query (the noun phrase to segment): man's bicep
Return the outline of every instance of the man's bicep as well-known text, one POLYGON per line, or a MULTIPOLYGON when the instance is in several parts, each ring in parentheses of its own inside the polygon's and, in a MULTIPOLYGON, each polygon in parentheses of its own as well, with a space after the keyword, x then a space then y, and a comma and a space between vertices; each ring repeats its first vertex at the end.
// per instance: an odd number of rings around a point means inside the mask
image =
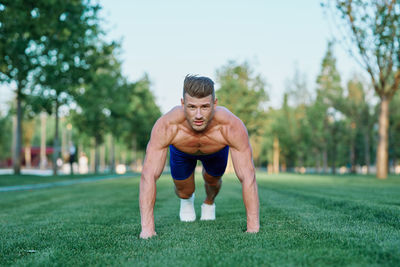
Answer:
POLYGON ((231 155, 235 171, 239 179, 241 180, 245 178, 254 176, 254 167, 252 157, 252 152, 246 127, 244 125, 240 120, 236 125, 235 129, 231 132, 230 137, 231 155))
POLYGON ((146 154, 142 173, 146 176, 148 176, 153 177, 157 179, 161 174, 164 168, 167 154, 167 147, 164 147, 156 146, 150 142, 146 150, 146 154))
POLYGON ((152 130, 150 140, 147 146, 146 150, 146 154, 142 173, 146 175, 153 176, 157 178, 160 176, 164 167, 167 153, 168 145, 168 136, 165 125, 162 120, 158 120, 155 124, 152 130))

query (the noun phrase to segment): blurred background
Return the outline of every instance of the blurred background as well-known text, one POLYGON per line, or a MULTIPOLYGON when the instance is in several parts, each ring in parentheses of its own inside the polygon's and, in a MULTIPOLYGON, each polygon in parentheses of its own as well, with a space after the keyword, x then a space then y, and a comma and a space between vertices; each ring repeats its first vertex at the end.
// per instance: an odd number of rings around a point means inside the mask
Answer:
POLYGON ((184 77, 188 74, 206 75, 215 81, 219 105, 226 107, 243 120, 249 132, 256 168, 273 173, 286 172, 343 174, 347 173, 374 174, 379 178, 386 178, 388 173, 400 174, 400 97, 398 91, 400 84, 400 3, 395 1, 257 1, 159 1, 17 0, 0 0, 0 173, 32 173, 52 175, 78 173, 121 173, 141 170, 145 150, 153 124, 163 114, 180 103, 184 77))

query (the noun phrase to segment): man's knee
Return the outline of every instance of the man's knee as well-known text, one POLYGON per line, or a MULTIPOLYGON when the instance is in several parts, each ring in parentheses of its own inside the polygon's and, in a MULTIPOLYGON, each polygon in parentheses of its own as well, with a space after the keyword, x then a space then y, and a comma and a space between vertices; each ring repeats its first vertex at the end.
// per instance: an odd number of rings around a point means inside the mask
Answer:
POLYGON ((186 199, 190 198, 194 192, 194 188, 190 187, 183 187, 181 188, 175 187, 176 194, 177 194, 179 198, 186 199))
POLYGON ((213 186, 217 186, 221 184, 222 183, 221 178, 221 176, 217 177, 212 176, 208 174, 204 169, 203 171, 203 176, 204 180, 208 185, 213 186))

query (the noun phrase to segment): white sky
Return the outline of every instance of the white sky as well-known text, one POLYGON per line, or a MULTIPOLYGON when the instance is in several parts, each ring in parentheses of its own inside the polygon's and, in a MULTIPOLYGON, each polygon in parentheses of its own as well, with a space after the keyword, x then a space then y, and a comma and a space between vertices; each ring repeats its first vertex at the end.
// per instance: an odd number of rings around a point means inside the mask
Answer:
MULTIPOLYGON (((235 60, 240 63, 247 59, 255 72, 261 74, 269 85, 267 91, 270 97, 269 105, 280 107, 285 86, 285 80, 293 76, 295 65, 307 76, 309 88, 314 90, 316 77, 320 69, 321 61, 332 33, 318 0, 289 0, 285 1, 259 0, 220 0, 186 1, 171 0, 167 1, 157 0, 99 0, 103 8, 101 14, 106 20, 104 26, 108 31, 107 37, 116 40, 122 39, 123 74, 131 81, 135 81, 147 73, 152 83, 151 88, 162 111, 165 112, 180 102, 184 77, 188 74, 198 74, 215 79, 215 71, 230 60, 235 60)), ((337 65, 343 80, 347 80, 357 67, 338 44, 335 50, 338 60, 337 65)), ((0 107, 4 108, 5 102, 10 100, 13 96, 12 90, 5 86, 1 87, 0 107)))

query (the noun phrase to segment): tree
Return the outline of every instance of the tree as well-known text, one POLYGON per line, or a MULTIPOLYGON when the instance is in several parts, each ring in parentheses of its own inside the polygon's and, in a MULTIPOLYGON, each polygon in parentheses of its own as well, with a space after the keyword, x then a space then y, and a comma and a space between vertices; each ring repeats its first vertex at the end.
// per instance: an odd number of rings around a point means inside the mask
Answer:
POLYGON ((40 63, 40 68, 35 74, 35 78, 36 84, 41 84, 35 88, 34 93, 46 98, 51 101, 56 120, 54 142, 53 167, 53 174, 57 175, 57 166, 56 162, 59 156, 60 151, 59 142, 59 108, 63 105, 72 102, 75 92, 84 82, 90 68, 88 59, 93 51, 93 47, 98 40, 99 31, 97 13, 99 6, 93 4, 88 0, 72 0, 74 1, 47 2, 38 7, 38 17, 46 20, 47 24, 42 34, 40 41, 41 46, 39 59, 40 63))
POLYGON ((216 93, 220 104, 226 107, 241 119, 246 126, 250 136, 254 134, 257 135, 263 123, 263 118, 264 110, 263 106, 268 98, 264 88, 266 84, 261 75, 254 75, 253 71, 247 62, 241 64, 231 61, 216 71, 217 81, 220 86, 216 93))
POLYGON ((94 138, 95 156, 95 172, 98 173, 99 154, 98 147, 103 143, 106 133, 111 131, 111 121, 110 117, 112 104, 116 98, 126 99, 126 94, 124 98, 118 97, 123 93, 121 83, 121 73, 120 64, 115 55, 118 45, 114 43, 109 44, 103 43, 94 48, 91 56, 87 59, 91 67, 87 75, 86 84, 76 93, 75 98, 77 108, 72 112, 74 124, 81 133, 94 138))
POLYGON ((347 84, 347 97, 343 100, 340 111, 346 115, 348 122, 348 126, 350 149, 350 156, 351 172, 354 173, 356 172, 357 155, 362 153, 357 153, 356 140, 356 136, 363 137, 363 142, 364 150, 362 151, 365 156, 365 163, 367 167, 367 172, 369 172, 370 156, 369 152, 370 148, 370 138, 369 138, 372 126, 372 117, 370 114, 370 107, 367 101, 367 94, 362 83, 360 77, 354 76, 347 84))
POLYGON ((11 135, 12 131, 12 122, 11 117, 9 112, 5 114, 4 115, 2 111, 0 111, 0 130, 1 128, 0 135, 0 151, 2 151, 1 155, 0 156, 0 161, 6 159, 10 156, 11 152, 11 144, 10 140, 12 139, 11 135))
POLYGON ((328 43, 327 51, 321 63, 321 71, 317 78, 317 92, 316 103, 313 112, 317 119, 313 122, 315 131, 318 136, 315 140, 315 146, 322 151, 323 165, 324 173, 326 170, 328 159, 328 150, 331 154, 332 171, 335 172, 337 146, 337 143, 332 140, 337 140, 338 128, 336 110, 340 110, 340 106, 343 98, 343 90, 341 86, 341 80, 340 75, 336 67, 336 59, 333 53, 333 42, 328 43))
POLYGON ((395 0, 384 1, 382 0, 336 0, 334 8, 331 1, 326 1, 327 10, 333 13, 335 18, 338 18, 337 25, 342 29, 345 35, 343 36, 348 43, 347 47, 350 53, 370 76, 373 87, 380 100, 379 129, 379 138, 376 158, 377 160, 377 178, 384 179, 387 177, 388 169, 388 138, 389 116, 389 104, 400 85, 400 2, 395 0))
POLYGON ((40 39, 42 30, 46 25, 43 20, 38 19, 38 12, 37 5, 42 4, 47 1, 41 0, 36 1, 30 0, 5 0, 0 3, 0 82, 3 83, 15 84, 16 106, 17 121, 16 142, 13 155, 13 166, 15 174, 20 174, 21 163, 21 159, 20 155, 22 138, 22 130, 23 102, 29 81, 29 77, 38 66, 37 55, 37 49, 40 39))
MULTIPOLYGON (((147 74, 146 73, 143 77, 133 84, 125 84, 130 90, 125 98, 130 102, 125 107, 126 116, 125 117, 125 122, 129 127, 122 136, 125 140, 125 142, 130 148, 144 151, 149 140, 151 131, 154 124, 161 115, 160 109, 156 103, 154 95, 150 90, 151 83, 147 74)), ((112 112, 116 111, 118 109, 113 107, 112 112)))
POLYGON ((307 110, 311 103, 311 97, 307 87, 307 84, 305 75, 301 73, 297 66, 296 66, 293 77, 292 79, 286 81, 287 101, 284 101, 283 107, 292 118, 292 123, 288 125, 292 131, 292 137, 293 141, 291 145, 294 151, 295 166, 303 167, 309 157, 309 151, 312 147, 311 143, 312 131, 307 115, 307 110))
POLYGON ((400 154, 400 108, 399 110, 400 102, 400 94, 398 93, 397 92, 390 104, 390 112, 389 135, 389 158, 393 160, 393 165, 395 166, 399 164, 400 154))

